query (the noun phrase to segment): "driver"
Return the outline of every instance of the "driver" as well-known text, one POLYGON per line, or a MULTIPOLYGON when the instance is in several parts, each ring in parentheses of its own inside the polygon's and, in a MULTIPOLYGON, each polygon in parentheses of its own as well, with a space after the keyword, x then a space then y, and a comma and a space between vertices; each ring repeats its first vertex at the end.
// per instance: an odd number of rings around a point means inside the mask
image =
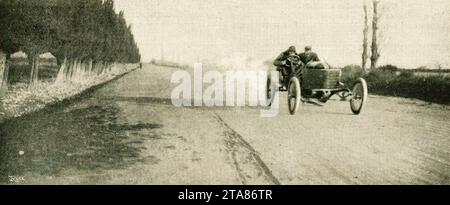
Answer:
POLYGON ((284 76, 288 76, 291 74, 292 70, 286 63, 286 61, 289 56, 298 55, 296 51, 296 50, 295 46, 290 46, 287 50, 281 53, 275 60, 273 64, 281 71, 284 76))
POLYGON ((314 52, 312 51, 312 47, 310 46, 306 46, 305 48, 305 52, 304 52, 299 55, 300 59, 305 65, 309 63, 310 62, 316 62, 320 61, 318 55, 314 52))

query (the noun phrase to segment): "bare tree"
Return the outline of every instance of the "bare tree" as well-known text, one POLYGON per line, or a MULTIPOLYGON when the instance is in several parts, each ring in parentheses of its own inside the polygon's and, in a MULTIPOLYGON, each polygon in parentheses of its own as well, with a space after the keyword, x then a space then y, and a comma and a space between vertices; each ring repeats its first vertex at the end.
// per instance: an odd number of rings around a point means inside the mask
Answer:
POLYGON ((368 20, 367 9, 367 5, 365 1, 363 6, 364 14, 364 19, 363 40, 363 44, 362 63, 362 68, 364 73, 366 73, 367 72, 366 67, 367 61, 369 57, 368 54, 368 33, 369 29, 368 20))
POLYGON ((380 55, 377 39, 378 27, 379 19, 378 8, 379 0, 373 0, 373 12, 372 29, 373 33, 372 34, 371 56, 371 69, 372 69, 376 68, 378 59, 379 59, 380 55))

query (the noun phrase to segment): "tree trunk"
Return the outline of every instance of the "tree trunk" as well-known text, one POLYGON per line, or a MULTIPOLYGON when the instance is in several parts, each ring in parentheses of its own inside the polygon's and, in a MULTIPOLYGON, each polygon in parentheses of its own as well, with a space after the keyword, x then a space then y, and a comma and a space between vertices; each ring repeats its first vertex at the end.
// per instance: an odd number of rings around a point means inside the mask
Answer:
POLYGON ((77 60, 75 59, 73 60, 71 60, 70 67, 69 67, 67 79, 72 80, 73 80, 74 75, 77 64, 77 60))
POLYGON ((30 54, 32 55, 28 55, 29 63, 30 67, 31 65, 30 83, 30 87, 34 87, 37 84, 38 80, 39 62, 39 54, 30 54))
POLYGON ((60 66, 55 82, 56 83, 58 84, 63 82, 66 81, 66 74, 68 67, 67 59, 66 57, 62 60, 58 60, 60 65, 58 66, 60 66))
POLYGON ((8 89, 8 79, 10 60, 10 54, 8 54, 2 53, 0 50, 0 97, 4 95, 8 89))
POLYGON ((79 60, 75 60, 75 63, 73 67, 73 72, 71 78, 71 80, 75 82, 79 82, 79 78, 81 71, 80 66, 80 62, 79 60))
POLYGON ((366 67, 368 58, 369 58, 368 53, 368 32, 369 28, 368 21, 367 9, 367 5, 365 2, 363 6, 364 14, 364 20, 363 39, 363 44, 362 63, 362 67, 364 75, 367 71, 366 67))
POLYGON ((69 62, 68 65, 67 70, 66 68, 65 79, 70 81, 71 79, 71 75, 73 71, 74 61, 75 60, 71 59, 67 62, 69 62))
POLYGON ((65 61, 67 59, 65 58, 66 57, 62 58, 58 56, 59 57, 56 57, 57 64, 60 68, 65 61))
POLYGON ((88 75, 90 78, 93 74, 93 61, 91 58, 88 62, 88 75))
POLYGON ((377 40, 378 25, 379 21, 378 12, 378 5, 379 1, 377 0, 373 0, 373 15, 372 28, 373 32, 372 36, 371 57, 371 69, 375 69, 377 65, 377 62, 380 56, 377 40))

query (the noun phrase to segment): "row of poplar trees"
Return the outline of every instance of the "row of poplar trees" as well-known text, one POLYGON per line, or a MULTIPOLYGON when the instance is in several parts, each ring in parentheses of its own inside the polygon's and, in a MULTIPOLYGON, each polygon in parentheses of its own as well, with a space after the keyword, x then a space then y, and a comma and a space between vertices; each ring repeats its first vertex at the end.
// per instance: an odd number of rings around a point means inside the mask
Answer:
POLYGON ((113 0, 0 0, 0 49, 5 53, 7 59, 15 52, 22 51, 27 54, 29 63, 31 67, 30 82, 32 86, 38 81, 39 61, 39 55, 49 52, 55 56, 60 68, 58 78, 62 74, 63 78, 81 77, 76 74, 100 74, 106 70, 114 63, 136 63, 140 61, 139 50, 131 31, 131 26, 128 26, 125 20, 123 11, 116 13, 113 0))

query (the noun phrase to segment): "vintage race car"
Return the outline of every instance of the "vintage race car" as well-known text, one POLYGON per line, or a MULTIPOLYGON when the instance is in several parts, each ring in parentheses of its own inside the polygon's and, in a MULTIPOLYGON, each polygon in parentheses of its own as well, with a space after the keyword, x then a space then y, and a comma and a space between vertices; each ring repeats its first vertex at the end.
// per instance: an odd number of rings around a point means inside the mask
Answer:
POLYGON ((286 62, 287 66, 293 70, 289 76, 284 76, 280 71, 278 75, 280 83, 276 83, 271 79, 275 76, 268 76, 266 90, 267 94, 268 106, 272 104, 275 92, 280 91, 288 91, 287 96, 289 112, 293 115, 297 112, 300 102, 311 102, 311 99, 316 99, 321 103, 326 103, 332 96, 337 95, 344 100, 349 99, 351 111, 355 114, 360 114, 364 104, 367 100, 368 94, 367 82, 362 78, 357 79, 355 83, 350 87, 341 83, 341 70, 333 68, 325 62, 311 62, 305 65, 300 60, 299 56, 293 55, 288 58, 286 62))

